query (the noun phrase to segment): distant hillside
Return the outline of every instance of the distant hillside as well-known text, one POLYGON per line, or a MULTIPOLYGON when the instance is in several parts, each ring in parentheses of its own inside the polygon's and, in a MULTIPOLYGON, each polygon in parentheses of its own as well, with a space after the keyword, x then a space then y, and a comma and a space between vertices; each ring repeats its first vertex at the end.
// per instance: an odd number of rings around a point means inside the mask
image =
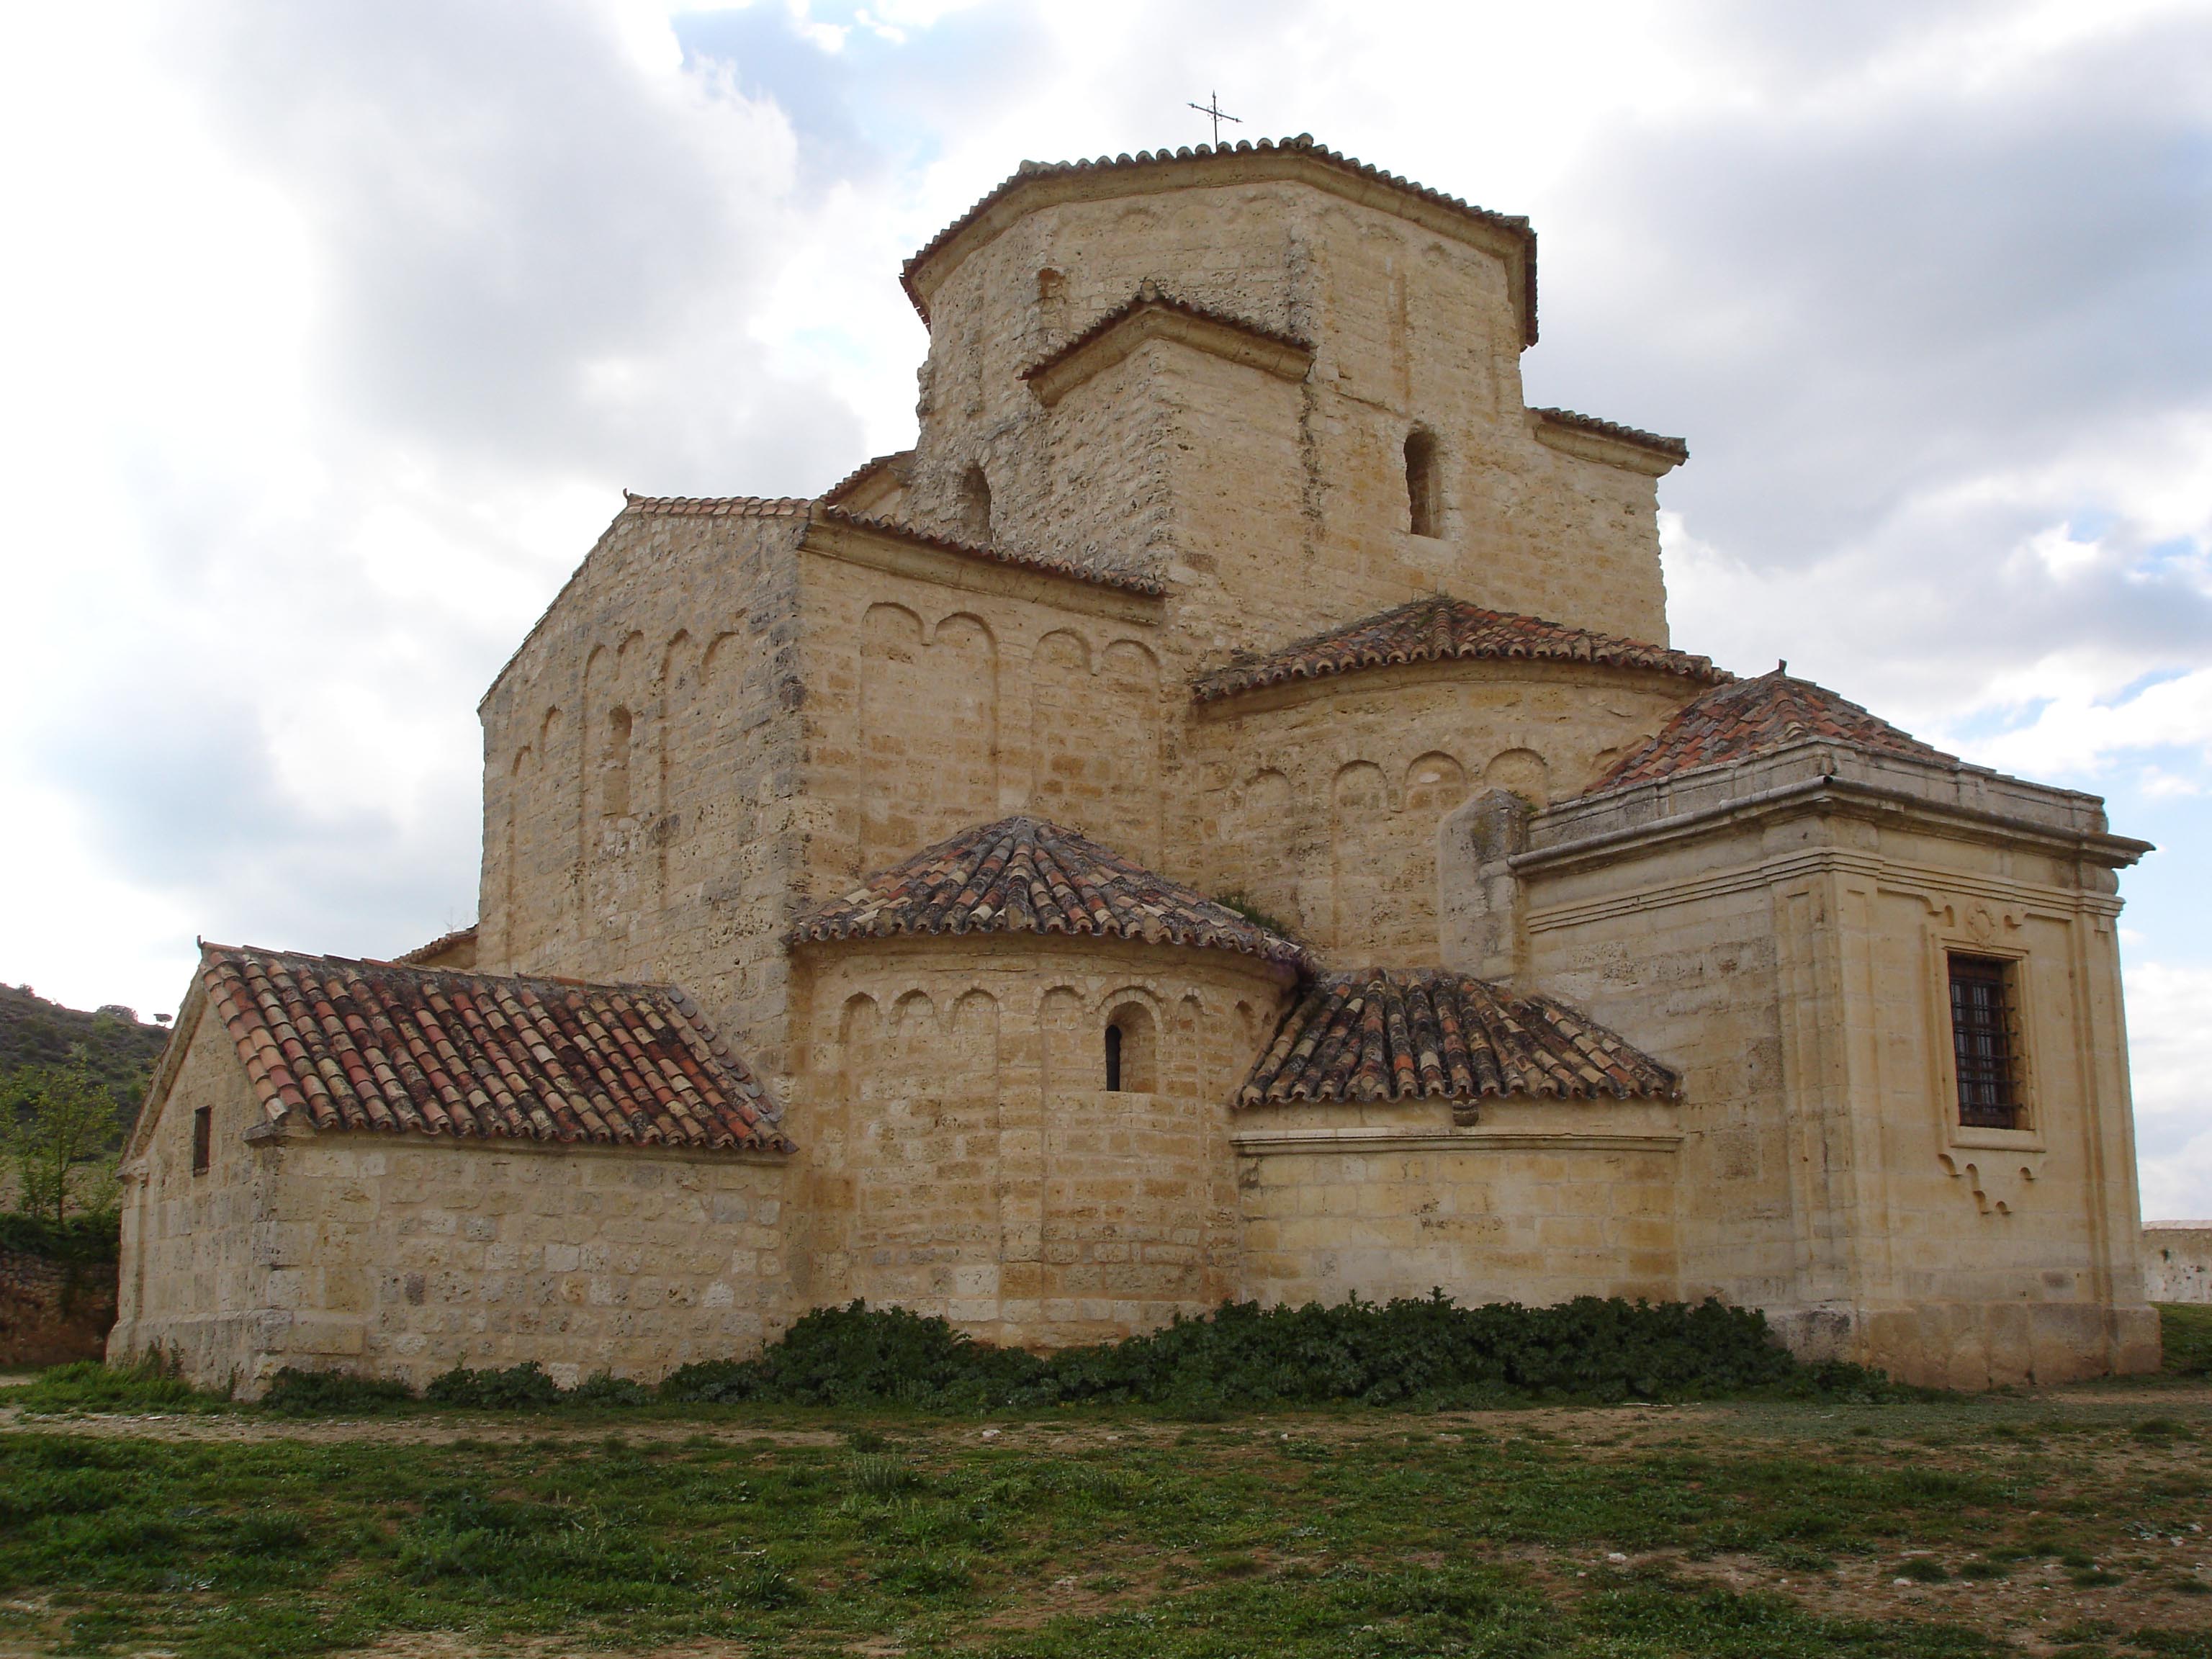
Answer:
POLYGON ((74 1044, 86 1047, 93 1068, 116 1102, 118 1121, 127 1128, 135 1118, 148 1079, 167 1041, 168 1030, 159 1025, 140 1022, 132 1011, 117 1006, 88 1013, 40 999, 27 988, 0 986, 0 1079, 26 1065, 64 1061, 74 1044))

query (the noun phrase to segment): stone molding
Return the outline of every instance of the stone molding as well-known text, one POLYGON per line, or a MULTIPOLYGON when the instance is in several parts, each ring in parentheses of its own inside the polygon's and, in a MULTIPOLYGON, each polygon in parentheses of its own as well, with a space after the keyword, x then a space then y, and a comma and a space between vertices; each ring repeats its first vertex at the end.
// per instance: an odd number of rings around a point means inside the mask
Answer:
POLYGON ((1752 762, 1719 765, 1562 803, 1538 815, 1531 826, 1528 849, 1511 860, 1517 873, 1557 871, 1644 852, 1664 842, 1693 839, 1776 815, 1835 811, 1910 819, 1936 833, 2017 846, 2021 843, 2117 869, 2134 864, 2152 845, 2110 834, 2097 797, 2031 784, 1978 768, 1929 764, 1903 757, 1875 757, 1826 739, 1808 739, 1752 762))
POLYGON ((1164 618, 1164 597, 1157 592, 1120 584, 1106 585, 1101 577, 994 559, 991 556, 885 523, 830 515, 831 509, 809 524, 800 550, 869 569, 961 591, 1036 603, 1073 612, 1156 627, 1164 618))
POLYGON ((1539 1131, 1468 1127, 1454 1128, 1376 1128, 1250 1130, 1231 1133, 1231 1144, 1240 1155, 1255 1157, 1340 1153, 1382 1153, 1427 1151, 1453 1152, 1574 1150, 1674 1152, 1684 1137, 1680 1133, 1582 1130, 1539 1131))

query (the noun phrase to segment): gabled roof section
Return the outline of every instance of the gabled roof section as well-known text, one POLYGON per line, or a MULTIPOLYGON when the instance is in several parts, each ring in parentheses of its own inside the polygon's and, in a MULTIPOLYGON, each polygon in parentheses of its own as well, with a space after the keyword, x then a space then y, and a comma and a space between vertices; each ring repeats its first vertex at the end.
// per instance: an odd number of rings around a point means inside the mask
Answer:
POLYGON ((401 966, 440 966, 465 969, 473 967, 478 939, 478 924, 472 921, 414 948, 394 959, 401 966))
POLYGON ((823 492, 819 499, 825 505, 839 505, 880 474, 889 472, 902 483, 904 471, 915 458, 915 451, 911 448, 874 457, 863 463, 823 492))
POLYGON ((1520 316, 1524 346, 1536 341, 1536 236, 1526 218, 1485 210, 1328 149, 1303 134, 1284 140, 1202 145, 1060 163, 1023 162, 1019 168, 904 263, 901 283, 926 325, 930 321, 927 292, 934 288, 931 269, 994 237, 1031 207, 1048 200, 1109 197, 1183 185, 1233 184, 1253 179, 1294 179, 1481 242, 1517 248, 1518 258, 1509 262, 1509 281, 1520 316))
POLYGON ((1310 342, 1246 319, 1181 300, 1146 278, 1130 300, 1110 311, 1054 351, 1018 372, 1018 378, 1030 384, 1041 401, 1049 407, 1078 385, 1121 360, 1148 339, 1167 337, 1290 380, 1303 380, 1310 365, 1314 349, 1310 342))
POLYGON ((1233 951, 1295 969, 1311 965, 1304 947, 1074 831, 1042 819, 1019 815, 963 831, 873 877, 842 898, 804 914, 790 933, 793 944, 903 936, 1008 933, 1056 933, 1233 951))
POLYGON ((1070 560, 1004 547, 979 545, 931 532, 897 521, 854 514, 836 506, 817 504, 813 516, 819 522, 845 526, 921 546, 1015 568, 1022 568, 1155 598, 1165 593, 1165 584, 1156 576, 1084 564, 1070 560))
POLYGON ((1243 655, 1194 683, 1194 700, 1203 703, 1295 680, 1315 679, 1407 663, 1459 659, 1506 659, 1584 663, 1662 672, 1707 685, 1726 683, 1734 678, 1706 658, 1636 641, 1575 629, 1524 615, 1491 611, 1439 593, 1294 642, 1271 653, 1243 655))
POLYGON ((1656 434, 1568 410, 1555 408, 1532 408, 1528 410, 1539 441, 1550 447, 1626 466, 1657 477, 1689 459, 1689 450, 1685 440, 1656 434))
POLYGON ((1864 750, 1944 765, 1959 766, 1959 758, 1922 742, 1822 686, 1790 676, 1779 667, 1767 674, 1718 687, 1694 699, 1644 744, 1624 757, 1590 787, 1589 793, 1643 783, 1698 768, 1737 762, 1806 740, 1828 740, 1864 750))
POLYGON ((1438 969, 1404 972, 1370 969, 1322 976, 1291 1012, 1237 1096, 1245 1108, 1306 1102, 1362 1103, 1429 1099, 1459 1101, 1514 1095, 1584 1099, 1674 1098, 1680 1081, 1670 1069, 1563 1004, 1542 996, 1518 997, 1489 982, 1438 969))
POLYGON ((747 1066, 726 1049, 684 994, 677 989, 466 973, 210 945, 203 946, 200 986, 234 1042, 254 1091, 270 1122, 300 1113, 318 1130, 362 1130, 547 1142, 787 1151, 777 1109, 747 1066))

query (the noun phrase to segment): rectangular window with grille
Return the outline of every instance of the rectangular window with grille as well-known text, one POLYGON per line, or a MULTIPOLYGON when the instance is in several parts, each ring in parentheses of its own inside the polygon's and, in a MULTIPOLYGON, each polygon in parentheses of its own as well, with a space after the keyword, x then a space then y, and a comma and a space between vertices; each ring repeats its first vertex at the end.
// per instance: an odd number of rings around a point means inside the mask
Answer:
POLYGON ((2018 1062, 2011 964, 2001 960, 1954 955, 1948 957, 1950 999, 1960 1125, 1966 1127, 2013 1129, 2021 1127, 2018 1062))

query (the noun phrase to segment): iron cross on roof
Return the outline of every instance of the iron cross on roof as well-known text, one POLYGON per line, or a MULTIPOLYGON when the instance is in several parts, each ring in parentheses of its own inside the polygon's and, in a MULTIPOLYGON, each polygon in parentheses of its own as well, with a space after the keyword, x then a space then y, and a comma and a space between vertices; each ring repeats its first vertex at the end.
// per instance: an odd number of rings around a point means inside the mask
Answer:
POLYGON ((1241 118, 1226 113, 1218 108, 1218 93, 1209 92, 1209 104, 1201 106, 1193 102, 1186 106, 1209 116, 1212 124, 1212 143, 1218 148, 1220 143, 1219 126, 1224 120, 1235 124, 1241 124, 1241 118))

